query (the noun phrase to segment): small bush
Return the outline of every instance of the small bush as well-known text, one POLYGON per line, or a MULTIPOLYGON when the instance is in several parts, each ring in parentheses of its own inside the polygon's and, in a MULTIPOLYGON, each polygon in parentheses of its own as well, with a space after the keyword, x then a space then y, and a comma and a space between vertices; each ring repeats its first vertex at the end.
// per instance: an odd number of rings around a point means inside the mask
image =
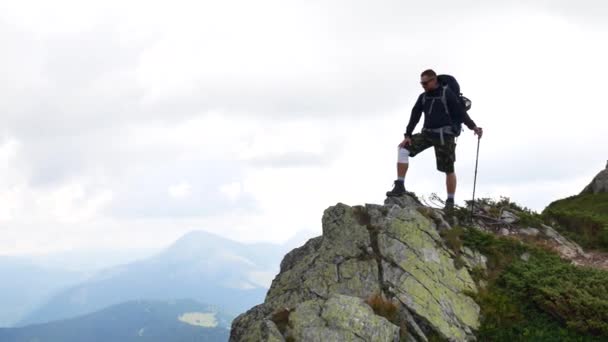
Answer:
POLYGON ((463 245, 462 239, 461 238, 464 232, 464 230, 460 227, 453 227, 452 229, 441 231, 440 234, 448 247, 457 255, 461 254, 461 249, 463 245))
POLYGON ((392 323, 399 326, 400 340, 405 340, 407 336, 407 327, 405 321, 399 323, 399 306, 392 301, 388 299, 381 293, 377 293, 369 296, 365 301, 373 310, 375 314, 381 316, 385 318, 392 323))
POLYGON ((273 312, 271 316, 271 320, 275 323, 281 334, 285 335, 285 333, 289 324, 289 316, 291 312, 292 311, 288 308, 284 307, 278 309, 273 312))
POLYGON ((542 224, 546 224, 542 215, 532 211, 523 211, 525 212, 521 212, 517 213, 517 214, 520 219, 517 223, 517 224, 521 226, 534 227, 540 228, 542 224))
POLYGON ((365 301, 373 310, 375 314, 381 316, 394 323, 398 323, 398 312, 399 308, 394 302, 388 299, 382 294, 373 294, 368 297, 365 301))
POLYGON ((452 229, 441 231, 440 234, 447 247, 455 253, 454 264, 457 269, 462 268, 465 264, 461 254, 462 254, 461 249, 463 245, 462 236, 464 232, 463 228, 459 227, 453 227, 452 229))

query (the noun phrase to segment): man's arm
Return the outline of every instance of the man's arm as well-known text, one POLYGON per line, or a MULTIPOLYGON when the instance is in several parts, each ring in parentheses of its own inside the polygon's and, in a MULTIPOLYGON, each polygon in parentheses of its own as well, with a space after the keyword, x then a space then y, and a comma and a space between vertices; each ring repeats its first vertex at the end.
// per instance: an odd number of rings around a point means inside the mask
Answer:
POLYGON ((470 117, 466 111, 464 113, 464 118, 463 122, 469 129, 473 130, 477 127, 475 123, 470 117))
POLYGON ((413 108, 412 109, 410 119, 408 124, 406 128, 406 132, 404 134, 405 137, 411 137, 416 125, 417 125, 421 117, 423 111, 422 98, 422 93, 418 98, 413 108))

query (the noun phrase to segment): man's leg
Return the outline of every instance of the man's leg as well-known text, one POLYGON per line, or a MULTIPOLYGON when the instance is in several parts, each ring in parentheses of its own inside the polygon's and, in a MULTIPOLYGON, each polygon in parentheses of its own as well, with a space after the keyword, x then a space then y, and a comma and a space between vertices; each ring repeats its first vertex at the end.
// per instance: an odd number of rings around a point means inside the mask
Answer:
POLYGON ((404 195, 406 191, 404 185, 404 180, 408 169, 409 163, 408 159, 410 154, 409 150, 398 146, 397 176, 397 180, 394 181, 394 185, 392 190, 386 192, 386 196, 399 196, 404 195))
POLYGON ((400 147, 399 149, 399 153, 397 165, 397 172, 398 180, 399 180, 403 181, 407 173, 407 172, 409 165, 409 151, 406 149, 400 147))
POLYGON ((457 180, 454 168, 455 156, 455 138, 451 136, 446 138, 443 144, 436 142, 434 143, 437 163, 437 169, 442 172, 446 173, 446 188, 448 197, 446 201, 445 210, 450 211, 453 209, 455 192, 456 190, 457 180))
POLYGON ((399 180, 403 181, 407 173, 409 165, 409 157, 413 157, 417 154, 434 145, 433 144, 432 140, 426 135, 422 133, 418 133, 413 135, 411 140, 411 144, 404 147, 398 147, 397 175, 399 180))
POLYGON ((404 148, 398 147, 397 176, 397 180, 395 180, 393 189, 386 193, 387 196, 402 196, 405 192, 404 181, 409 165, 409 158, 414 156, 432 145, 432 143, 427 136, 420 133, 412 135, 412 143, 404 148))
POLYGON ((453 173, 446 173, 446 185, 448 197, 448 199, 454 199, 455 191, 456 193, 457 180, 455 172, 451 172, 453 173))

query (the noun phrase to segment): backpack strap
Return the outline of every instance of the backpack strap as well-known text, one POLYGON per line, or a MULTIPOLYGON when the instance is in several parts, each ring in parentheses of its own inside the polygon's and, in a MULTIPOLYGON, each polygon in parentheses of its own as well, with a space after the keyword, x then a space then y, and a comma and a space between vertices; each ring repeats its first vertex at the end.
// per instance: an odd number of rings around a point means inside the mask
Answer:
POLYGON ((446 114, 451 118, 447 103, 446 93, 447 89, 447 86, 443 86, 442 97, 441 95, 441 100, 444 106, 446 114))

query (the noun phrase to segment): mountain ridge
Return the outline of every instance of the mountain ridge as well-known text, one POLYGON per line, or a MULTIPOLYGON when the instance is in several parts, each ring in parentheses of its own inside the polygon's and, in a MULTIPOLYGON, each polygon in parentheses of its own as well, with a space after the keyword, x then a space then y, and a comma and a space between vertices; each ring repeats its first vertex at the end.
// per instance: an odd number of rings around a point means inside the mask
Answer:
POLYGON ((233 319, 229 341, 473 341, 479 339, 517 340, 525 335, 533 340, 598 341, 608 337, 608 271, 608 256, 595 260, 596 255, 586 250, 551 225, 548 218, 503 198, 499 201, 478 199, 472 216, 469 208, 457 207, 450 217, 441 209, 420 202, 413 192, 403 196, 386 198, 383 204, 348 205, 339 203, 324 210, 322 235, 313 238, 285 255, 263 303, 254 306, 233 319))

